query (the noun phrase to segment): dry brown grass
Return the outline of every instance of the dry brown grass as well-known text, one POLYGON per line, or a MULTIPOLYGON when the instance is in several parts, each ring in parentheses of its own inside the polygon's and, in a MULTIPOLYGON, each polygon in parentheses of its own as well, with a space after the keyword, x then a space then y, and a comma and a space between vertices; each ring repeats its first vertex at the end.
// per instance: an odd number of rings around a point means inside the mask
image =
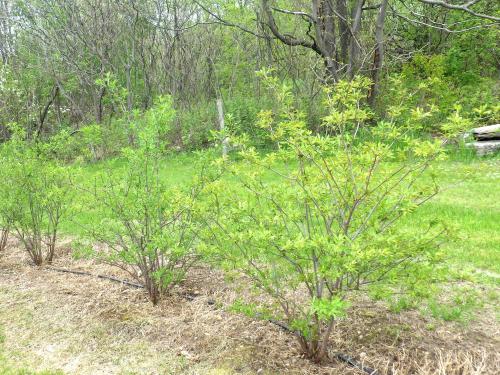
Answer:
MULTIPOLYGON (((239 295, 227 284, 219 273, 203 268, 193 270, 187 282, 155 307, 147 300, 145 291, 96 278, 57 272, 30 266, 19 250, 12 250, 12 245, 0 263, 0 323, 5 332, 4 354, 11 366, 22 365, 36 370, 59 369, 72 374, 322 374, 360 374, 359 370, 337 361, 321 366, 312 364, 300 356, 293 337, 268 322, 258 321, 226 311, 226 307, 239 295), (196 296, 191 301, 185 295, 196 296)), ((352 311, 347 320, 339 322, 332 339, 332 347, 336 351, 348 353, 367 365, 378 369, 380 374, 500 374, 500 358, 497 353, 499 332, 495 319, 485 316, 467 327, 452 323, 433 323, 438 328, 428 330, 429 321, 415 311, 394 315, 378 304, 363 300, 352 311)), ((60 248, 55 266, 123 277, 116 269, 86 261, 73 261, 69 255, 69 244, 60 248)))

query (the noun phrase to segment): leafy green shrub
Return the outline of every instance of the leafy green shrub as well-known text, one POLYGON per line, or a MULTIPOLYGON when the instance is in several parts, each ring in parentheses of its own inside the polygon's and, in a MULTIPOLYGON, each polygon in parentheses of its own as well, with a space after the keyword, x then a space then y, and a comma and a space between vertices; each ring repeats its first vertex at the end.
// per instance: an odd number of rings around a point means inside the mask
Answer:
POLYGON ((62 219, 68 212, 71 190, 67 173, 65 168, 46 157, 44 145, 32 144, 24 141, 24 132, 20 127, 12 126, 13 134, 12 139, 3 146, 3 160, 5 164, 4 183, 7 189, 2 196, 2 215, 21 242, 35 265, 40 265, 44 262, 52 262, 54 256, 59 226, 62 219))
MULTIPOLYGON (((208 146, 211 138, 211 131, 218 128, 217 121, 217 115, 215 101, 212 102, 208 101, 206 102, 202 102, 196 105, 177 111, 177 121, 180 127, 181 137, 181 142, 184 148, 190 150, 203 148, 208 146)), ((175 143, 179 143, 178 136, 171 131, 170 137, 175 143)))
MULTIPOLYGON (((121 149, 126 146, 133 137, 133 132, 129 125, 128 117, 110 119, 107 125, 90 123, 82 127, 70 137, 67 137, 68 144, 64 151, 70 156, 64 160, 73 160, 79 158, 86 162, 96 162, 114 156, 119 155, 121 149)), ((139 115, 135 112, 129 116, 133 118, 139 115)))
POLYGON ((81 162, 96 162, 119 154, 121 149, 129 144, 129 136, 132 140, 133 135, 128 123, 128 118, 140 117, 139 113, 134 113, 124 118, 118 118, 110 120, 106 125, 91 123, 81 127, 77 130, 71 130, 68 128, 63 128, 57 133, 51 136, 49 140, 43 145, 43 153, 50 159, 59 161, 64 163, 81 162))
POLYGON ((103 155, 103 134, 102 127, 96 124, 90 124, 80 129, 79 139, 79 143, 83 146, 80 152, 86 160, 97 161, 101 159, 103 155))
POLYGON ((252 144, 257 147, 266 145, 267 139, 265 130, 256 126, 259 109, 258 99, 253 95, 244 96, 240 94, 230 97, 224 102, 225 110, 228 118, 227 125, 228 128, 231 133, 237 135, 247 135, 252 144))
POLYGON ((463 33, 456 34, 450 41, 450 44, 444 53, 445 57, 444 65, 446 70, 446 75, 450 77, 459 84, 467 86, 475 86, 482 77, 493 77, 498 74, 498 42, 500 35, 498 28, 482 28, 463 33))
MULTIPOLYGON (((200 102, 198 105, 177 111, 177 120, 182 130, 182 144, 185 149, 198 149, 207 147, 212 140, 212 133, 219 128, 216 105, 216 100, 200 102)), ((267 140, 265 136, 265 130, 255 126, 257 118, 258 108, 257 98, 251 96, 245 97, 241 95, 235 95, 224 100, 224 112, 226 123, 226 127, 230 130, 232 134, 239 135, 246 134, 256 147, 264 145, 267 140)), ((175 139, 175 135, 171 135, 171 139, 175 139)))
POLYGON ((192 211, 197 192, 196 186, 185 193, 180 189, 168 189, 161 174, 161 159, 167 146, 165 139, 175 115, 170 98, 164 97, 159 99, 151 109, 147 111, 142 119, 137 119, 133 125, 137 138, 137 148, 123 148, 124 170, 116 169, 104 172, 97 178, 94 186, 84 188, 88 192, 89 204, 97 210, 102 219, 90 232, 91 237, 101 247, 87 246, 88 254, 125 270, 147 289, 151 301, 155 304, 159 301, 160 296, 184 277, 186 271, 195 259, 195 254, 193 250, 195 237, 192 225, 192 211))
POLYGON ((450 119, 460 114, 461 132, 467 131, 474 127, 497 123, 500 119, 500 109, 498 93, 498 83, 493 79, 477 75, 473 80, 460 80, 454 72, 451 76, 447 57, 443 55, 433 55, 429 56, 417 54, 408 63, 404 64, 401 73, 391 74, 385 82, 385 94, 381 99, 380 111, 382 119, 389 113, 399 111, 399 122, 413 121, 414 119, 410 112, 421 111, 425 116, 420 119, 416 132, 442 134, 447 132, 442 127, 449 123, 450 119), (400 109, 406 109, 406 113, 400 109))
POLYGON ((282 107, 278 113, 264 111, 259 114, 259 126, 267 130, 276 146, 275 151, 262 155, 253 148, 241 144, 240 161, 221 160, 220 167, 232 176, 230 185, 221 180, 207 186, 207 212, 204 216, 210 227, 203 231, 206 255, 219 262, 225 270, 245 274, 246 280, 255 290, 256 300, 238 302, 238 310, 254 316, 284 320, 295 333, 302 350, 311 360, 320 361, 327 357, 329 337, 334 330, 336 321, 347 315, 352 293, 383 287, 387 294, 404 293, 421 287, 432 278, 434 266, 441 259, 437 241, 446 229, 434 221, 430 221, 427 227, 403 229, 396 225, 401 217, 410 214, 438 192, 434 180, 422 178, 432 161, 443 156, 442 142, 435 140, 418 140, 408 136, 413 131, 411 122, 395 125, 396 118, 368 126, 372 112, 361 103, 370 85, 369 80, 358 78, 351 83, 341 82, 328 92, 326 106, 329 113, 323 120, 323 135, 315 135, 307 128, 304 115, 293 107, 293 99, 286 86, 276 86, 282 107))

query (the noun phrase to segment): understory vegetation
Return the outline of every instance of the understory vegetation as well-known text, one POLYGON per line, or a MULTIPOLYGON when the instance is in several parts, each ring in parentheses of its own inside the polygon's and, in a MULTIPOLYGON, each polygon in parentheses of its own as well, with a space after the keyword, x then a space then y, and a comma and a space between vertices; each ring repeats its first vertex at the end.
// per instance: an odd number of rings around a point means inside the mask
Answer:
MULTIPOLYGON (((436 319, 466 323, 484 306, 498 304, 500 192, 499 155, 476 156, 470 129, 500 123, 499 69, 499 8, 495 1, 484 0, 462 3, 421 0, 403 1, 262 1, 240 3, 193 1, 0 1, 0 260, 16 246, 21 247, 35 270, 53 269, 61 240, 71 239, 71 257, 113 266, 128 276, 127 284, 143 289, 152 305, 171 299, 199 267, 221 274, 237 295, 229 310, 278 325, 294 336, 299 353, 317 365, 340 358, 332 344, 337 324, 364 309, 361 300, 380 301, 393 315, 411 309, 436 319)), ((499 129, 486 140, 500 143, 499 129)), ((0 329, 0 361, 3 335, 0 329)))

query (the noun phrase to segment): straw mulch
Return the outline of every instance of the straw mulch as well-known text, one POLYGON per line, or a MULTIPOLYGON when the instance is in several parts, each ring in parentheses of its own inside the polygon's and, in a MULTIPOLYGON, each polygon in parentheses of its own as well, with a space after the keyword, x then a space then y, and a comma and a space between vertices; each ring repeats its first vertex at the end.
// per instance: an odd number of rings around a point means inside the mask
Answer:
MULTIPOLYGON (((22 252, 12 243, 9 250, 0 260, 0 326, 4 330, 3 357, 10 367, 23 366, 37 370, 58 369, 70 374, 360 374, 359 370, 339 361, 316 366, 300 356, 293 336, 269 322, 259 321, 228 311, 229 303, 242 296, 240 289, 228 284, 219 272, 202 267, 193 270, 185 282, 156 306, 147 301, 144 290, 93 277, 57 272, 46 267, 38 268, 32 267, 22 252)), ((353 306, 348 319, 339 322, 332 337, 332 349, 354 356, 360 362, 378 370, 378 374, 500 374, 499 338, 498 325, 493 313, 486 312, 477 320, 466 326, 455 323, 431 322, 416 311, 395 315, 379 304, 364 300, 353 306)), ((68 243, 60 248, 54 267, 77 270, 126 278, 125 274, 109 266, 70 258, 70 247, 68 243)))

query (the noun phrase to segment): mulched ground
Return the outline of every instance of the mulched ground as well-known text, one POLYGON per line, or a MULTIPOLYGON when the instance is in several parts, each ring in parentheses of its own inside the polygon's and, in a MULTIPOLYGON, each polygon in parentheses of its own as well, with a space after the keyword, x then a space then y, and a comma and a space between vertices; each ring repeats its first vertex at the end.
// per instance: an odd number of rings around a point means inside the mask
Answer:
MULTIPOLYGON (((205 268, 193 269, 186 282, 156 306, 149 303, 143 290, 88 276, 57 272, 46 267, 33 268, 15 243, 11 243, 7 252, 0 260, 0 324, 5 330, 4 350, 10 365, 20 363, 34 369, 61 369, 66 373, 89 374, 114 374, 123 373, 146 374, 362 374, 359 370, 339 360, 317 366, 300 356, 293 336, 269 322, 255 320, 228 311, 227 307, 240 296, 218 272, 205 268)), ((478 319, 466 326, 455 323, 438 322, 413 311, 393 315, 381 304, 363 300, 353 306, 347 320, 339 321, 332 336, 331 345, 334 351, 349 354, 365 365, 377 369, 379 374, 500 374, 499 329, 494 312, 484 311, 478 319)), ((70 246, 61 246, 54 267, 77 270, 126 278, 118 269, 88 261, 75 261, 70 256, 70 246)))

